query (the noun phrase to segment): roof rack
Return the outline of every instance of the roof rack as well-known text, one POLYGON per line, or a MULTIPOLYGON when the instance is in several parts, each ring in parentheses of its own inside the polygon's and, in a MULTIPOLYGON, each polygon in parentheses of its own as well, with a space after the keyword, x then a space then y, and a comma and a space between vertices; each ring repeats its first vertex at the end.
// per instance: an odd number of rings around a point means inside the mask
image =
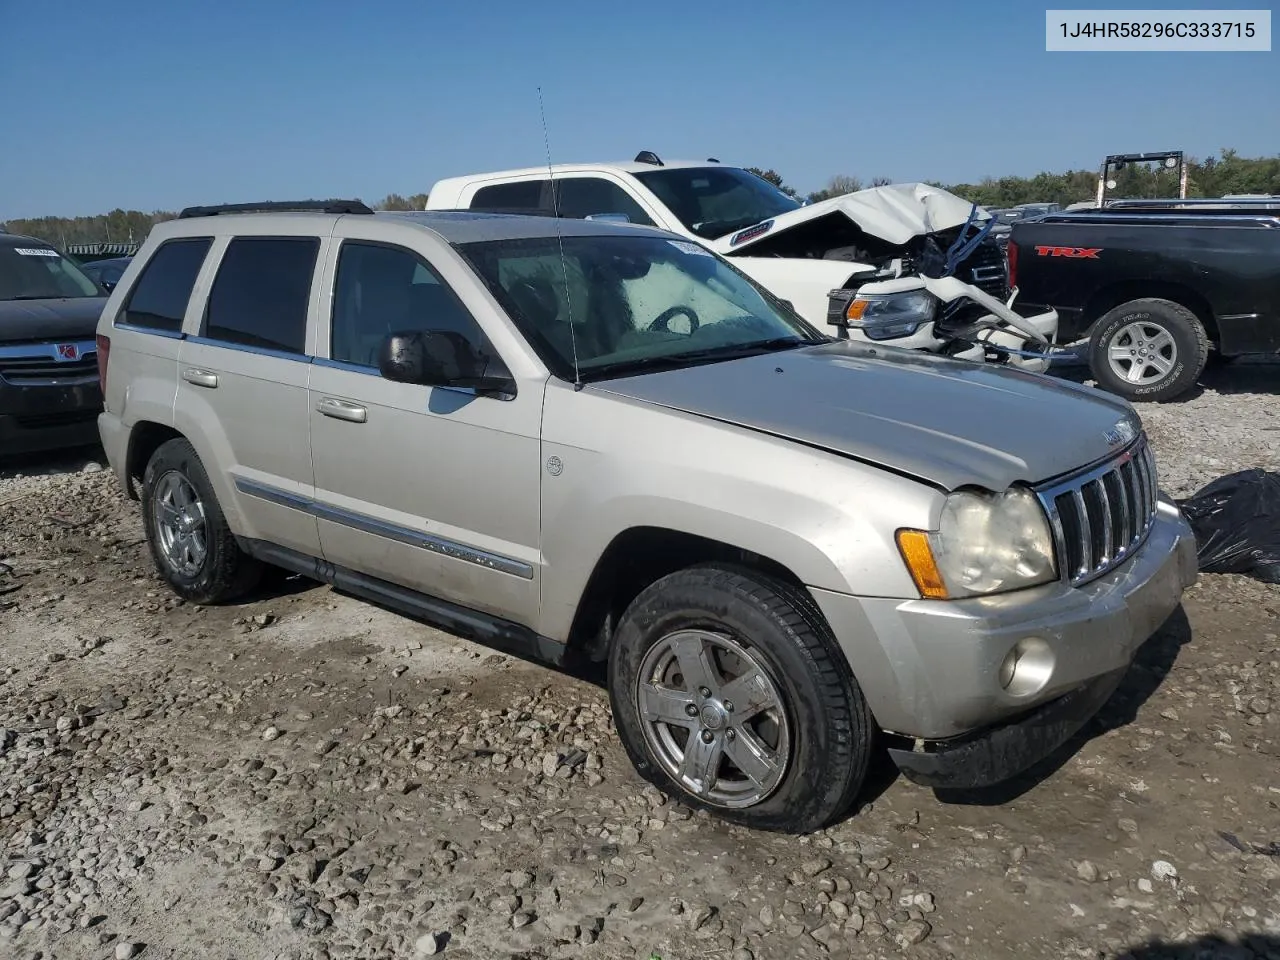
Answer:
POLYGON ((331 214, 373 214, 373 210, 359 200, 330 200, 276 201, 187 207, 179 213, 178 219, 212 216, 223 214, 267 212, 315 212, 331 214))

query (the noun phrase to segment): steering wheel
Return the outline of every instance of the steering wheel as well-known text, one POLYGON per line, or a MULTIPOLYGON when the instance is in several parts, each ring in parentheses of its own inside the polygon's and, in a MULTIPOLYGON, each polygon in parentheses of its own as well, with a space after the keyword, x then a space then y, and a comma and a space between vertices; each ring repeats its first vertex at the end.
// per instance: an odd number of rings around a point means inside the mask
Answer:
POLYGON ((659 316, 652 321, 648 328, 650 331, 665 332, 674 332, 669 330, 669 322, 676 316, 683 314, 689 319, 691 327, 688 335, 692 335, 701 325, 697 314, 691 307, 680 305, 675 305, 662 312, 659 316))

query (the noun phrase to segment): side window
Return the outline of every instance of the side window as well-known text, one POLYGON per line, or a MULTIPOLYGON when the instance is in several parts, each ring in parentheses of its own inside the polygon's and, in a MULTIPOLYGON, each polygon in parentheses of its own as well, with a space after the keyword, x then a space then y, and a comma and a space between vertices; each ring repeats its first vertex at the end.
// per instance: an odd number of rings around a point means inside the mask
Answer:
POLYGON ((330 354, 333 360, 367 366, 376 366, 379 347, 387 336, 394 332, 419 331, 451 331, 461 333, 479 348, 490 349, 481 329, 467 309, 437 273, 417 255, 406 249, 356 241, 345 241, 340 251, 335 284, 330 354))
POLYGON ((541 194, 544 181, 533 180, 487 186, 477 190, 469 205, 471 209, 506 210, 538 210, 541 206, 541 194))
POLYGON ((212 237, 172 240, 163 243, 145 266, 141 275, 131 291, 116 322, 144 328, 180 333, 196 278, 212 243, 212 237))
POLYGON ((304 353, 308 303, 320 242, 316 237, 236 237, 228 245, 212 286, 206 312, 203 336, 220 341, 299 354, 304 353))
POLYGON ((554 180, 558 193, 560 216, 580 219, 589 216, 603 214, 626 214, 632 223, 654 225, 652 220, 635 199, 630 196, 624 189, 609 181, 598 177, 574 177, 554 180))

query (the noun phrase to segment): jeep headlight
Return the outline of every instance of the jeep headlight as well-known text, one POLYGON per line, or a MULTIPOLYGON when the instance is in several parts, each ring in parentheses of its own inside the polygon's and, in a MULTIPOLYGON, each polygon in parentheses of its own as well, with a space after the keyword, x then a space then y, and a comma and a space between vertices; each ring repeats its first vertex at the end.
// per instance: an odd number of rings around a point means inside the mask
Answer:
POLYGON ((900 530, 896 538, 904 560, 922 596, 933 599, 951 599, 1004 592, 1053 581, 1057 576, 1053 539, 1045 512, 1033 493, 1023 487, 1014 487, 998 495, 964 491, 951 494, 946 500, 937 531, 900 530))
POLYGON ((920 326, 934 319, 938 299, 924 289, 900 292, 859 294, 850 300, 845 311, 845 318, 849 327, 859 330, 870 339, 878 341, 913 335, 920 326))

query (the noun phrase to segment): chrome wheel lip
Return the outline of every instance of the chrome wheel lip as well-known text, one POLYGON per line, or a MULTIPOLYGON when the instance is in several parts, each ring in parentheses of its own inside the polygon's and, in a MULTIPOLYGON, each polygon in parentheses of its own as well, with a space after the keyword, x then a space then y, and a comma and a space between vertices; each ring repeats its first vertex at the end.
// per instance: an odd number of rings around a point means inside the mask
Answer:
POLYGON ((159 553, 171 571, 185 578, 195 577, 202 570, 208 555, 207 527, 204 505, 194 486, 186 476, 176 469, 162 475, 156 483, 152 499, 152 517, 159 553))
POLYGON ((1111 339, 1107 349, 1108 366, 1115 376, 1128 383, 1141 386, 1156 382, 1164 378, 1176 367, 1178 360, 1178 348, 1172 334, 1162 325, 1148 321, 1133 321, 1121 327, 1111 339))
POLYGON ((716 630, 698 628, 677 630, 663 636, 647 651, 640 665, 632 696, 650 755, 680 787, 706 805, 729 810, 756 806, 772 796, 786 778, 792 758, 792 731, 795 726, 786 698, 763 657, 742 641, 716 630), (743 668, 735 677, 726 677, 709 657, 703 679, 693 682, 682 670, 677 650, 687 655, 695 647, 705 655, 716 649, 732 655, 743 668), (755 726, 760 719, 774 723, 773 747, 759 736, 755 726), (657 682, 674 669, 682 674, 683 685, 679 688, 657 682), (688 770, 705 770, 709 761, 714 767, 714 777, 690 777, 688 770), (654 713, 655 696, 660 703, 661 718, 654 713), (725 694, 738 697, 737 704, 725 694), (751 766, 755 776, 744 772, 751 766), (685 730, 683 745, 679 732, 685 730))

